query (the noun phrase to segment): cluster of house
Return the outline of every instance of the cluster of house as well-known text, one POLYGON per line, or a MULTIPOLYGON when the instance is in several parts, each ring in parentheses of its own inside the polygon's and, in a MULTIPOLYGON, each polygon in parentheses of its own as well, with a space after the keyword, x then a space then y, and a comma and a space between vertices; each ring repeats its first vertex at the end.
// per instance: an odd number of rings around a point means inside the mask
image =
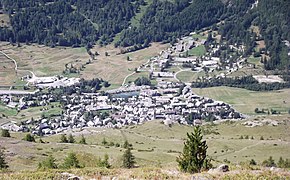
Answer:
MULTIPOLYGON (((225 48, 224 45, 220 44, 209 45, 206 54, 199 56, 194 56, 189 53, 192 49, 201 46, 205 45, 206 41, 205 39, 192 38, 192 36, 188 36, 182 38, 176 43, 165 50, 160 52, 159 56, 153 57, 151 61, 150 69, 151 77, 156 79, 161 78, 174 78, 176 72, 164 71, 169 66, 181 66, 186 63, 193 71, 200 72, 207 68, 210 73, 217 70, 221 71, 219 73, 215 73, 217 77, 224 77, 234 72, 243 67, 243 65, 246 59, 241 56, 231 62, 228 58, 224 63, 221 63, 221 60, 218 52, 225 48)), ((229 45, 229 47, 233 53, 240 52, 244 52, 244 46, 240 45, 240 46, 229 45)), ((149 65, 147 66, 142 66, 137 70, 145 70, 149 65)), ((208 80, 209 79, 214 77, 207 76, 208 80)))
POLYGON ((27 80, 28 84, 31 85, 35 86, 39 88, 45 88, 50 87, 57 88, 62 87, 66 87, 74 85, 80 83, 80 78, 70 78, 58 76, 42 77, 36 77, 34 74, 31 78, 27 76, 22 78, 23 80, 27 80))
MULTIPOLYGON (((195 71, 202 71, 206 69, 211 72, 217 70, 224 70, 216 77, 223 77, 241 68, 245 60, 241 56, 235 61, 230 63, 226 61, 222 67, 221 61, 216 52, 223 48, 221 44, 210 45, 206 54, 200 57, 188 55, 188 52, 194 48, 205 45, 206 40, 202 39, 197 39, 190 36, 181 39, 175 44, 161 52, 159 56, 151 58, 147 63, 140 66, 136 71, 150 71, 150 76, 157 79, 157 84, 153 89, 149 86, 124 86, 120 88, 108 91, 103 95, 96 93, 87 93, 68 95, 64 95, 60 98, 50 94, 42 94, 40 97, 35 94, 25 95, 19 97, 16 103, 11 95, 1 95, 0 100, 12 108, 18 108, 18 110, 38 106, 45 106, 57 101, 62 103, 63 112, 58 116, 47 118, 33 119, 27 120, 19 124, 12 122, 2 125, 2 128, 9 129, 13 131, 30 131, 36 134, 54 134, 75 128, 94 127, 118 128, 132 124, 137 124, 156 119, 162 119, 165 124, 169 125, 173 123, 190 124, 194 125, 199 124, 204 120, 235 119, 243 118, 241 114, 237 112, 229 105, 219 101, 215 101, 209 98, 201 97, 193 93, 189 85, 186 86, 177 79, 176 72, 164 70, 170 66, 178 66, 182 72, 181 67, 186 63, 188 67, 195 71)), ((52 87, 70 86, 79 83, 80 79, 76 78, 66 78, 57 76, 49 77, 36 77, 34 74, 32 78, 27 77, 28 84, 41 88, 52 87)), ((244 51, 244 47, 229 45, 230 49, 234 52, 244 51)), ((213 78, 208 76, 206 78, 213 78)))
MULTIPOLYGON (((104 95, 93 93, 85 93, 80 95, 74 94, 69 96, 65 95, 60 98, 63 103, 63 113, 58 117, 42 118, 35 120, 31 119, 23 122, 19 126, 14 121, 1 126, 12 131, 30 131, 35 134, 42 134, 47 135, 59 133, 68 130, 76 128, 95 127, 120 128, 127 125, 138 124, 157 119, 161 119, 165 124, 169 125, 174 123, 189 124, 196 125, 211 116, 211 120, 226 119, 237 119, 242 118, 242 115, 234 110, 231 106, 223 102, 213 100, 209 98, 201 97, 193 93, 191 87, 183 85, 179 83, 164 82, 160 82, 155 89, 149 89, 145 87, 136 94, 127 97, 115 96, 111 94, 104 95)), ((29 98, 23 98, 22 101, 27 100, 26 104, 29 109, 28 105, 42 105, 34 101, 47 103, 56 101, 53 95, 45 95, 38 97, 31 97, 29 98)))

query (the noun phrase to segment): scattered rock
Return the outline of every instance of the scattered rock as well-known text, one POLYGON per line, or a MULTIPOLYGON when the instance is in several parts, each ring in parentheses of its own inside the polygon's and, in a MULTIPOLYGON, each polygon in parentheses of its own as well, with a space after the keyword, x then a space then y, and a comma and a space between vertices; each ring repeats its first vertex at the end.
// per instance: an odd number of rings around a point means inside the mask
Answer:
POLYGON ((221 165, 214 169, 211 169, 207 172, 212 173, 216 173, 225 172, 229 171, 229 166, 225 164, 221 164, 221 165))
POLYGON ((80 180, 83 178, 76 176, 76 175, 65 172, 60 175, 62 175, 62 179, 73 180, 80 180))

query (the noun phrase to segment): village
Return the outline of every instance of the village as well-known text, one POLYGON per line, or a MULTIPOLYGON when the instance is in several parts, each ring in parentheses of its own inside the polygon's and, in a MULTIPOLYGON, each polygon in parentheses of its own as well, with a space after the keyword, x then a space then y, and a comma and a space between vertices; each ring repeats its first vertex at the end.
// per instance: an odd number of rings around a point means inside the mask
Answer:
POLYGON ((236 58, 233 57, 234 54, 243 54, 245 46, 239 45, 231 45, 227 46, 223 44, 216 43, 218 44, 209 43, 204 55, 199 56, 191 54, 191 51, 197 48, 201 47, 205 47, 207 40, 202 38, 198 38, 194 37, 196 35, 195 31, 188 36, 182 38, 172 45, 167 49, 160 52, 159 56, 154 57, 146 64, 144 64, 137 69, 138 72, 147 71, 150 73, 149 77, 158 81, 162 81, 164 79, 167 81, 181 81, 177 76, 178 73, 185 71, 191 71, 196 73, 205 71, 206 75, 199 78, 211 80, 213 78, 225 77, 237 71, 245 65, 246 59, 241 55, 236 58), (228 47, 230 52, 228 58, 221 59, 220 54, 228 47), (175 68, 175 67, 179 70, 170 70, 175 68))
MULTIPOLYGON (((193 93, 190 86, 184 86, 181 84, 169 84, 171 88, 161 86, 156 89, 151 89, 145 85, 138 95, 134 95, 129 97, 122 97, 112 94, 104 95, 92 93, 86 93, 79 95, 74 94, 70 96, 62 96, 61 100, 65 102, 63 112, 59 117, 43 118, 31 120, 31 119, 21 122, 21 124, 12 122, 2 125, 2 128, 20 132, 26 132, 30 131, 34 134, 49 135, 63 132, 77 128, 95 127, 116 128, 120 128, 129 125, 135 125, 157 119, 163 120, 164 124, 169 126, 174 123, 178 123, 188 125, 200 125, 204 121, 211 121, 223 119, 238 119, 243 118, 243 115, 235 111, 230 105, 204 97, 201 97, 193 93)), ((31 100, 24 102, 22 97, 20 108, 30 108, 30 106, 42 106, 50 103, 56 101, 56 98, 51 95, 43 95, 39 97, 32 95, 31 100)), ((1 99, 3 102, 7 102, 7 96, 2 96, 1 99)))
MULTIPOLYGON (((40 135, 50 135, 68 131, 74 129, 80 129, 93 127, 120 128, 124 126, 141 124, 145 122, 158 119, 162 120, 164 124, 170 126, 175 123, 190 125, 199 125, 205 122, 212 122, 216 120, 227 119, 240 119, 245 117, 235 110, 228 104, 208 98, 196 95, 192 90, 191 83, 185 83, 177 78, 177 74, 183 71, 187 71, 202 72, 200 71, 212 72, 216 71, 220 72, 214 78, 223 77, 241 68, 245 59, 239 56, 234 62, 221 62, 217 52, 224 46, 220 45, 209 45, 209 49, 204 56, 198 56, 190 55, 189 51, 194 48, 205 45, 206 40, 189 36, 181 39, 176 43, 160 53, 159 56, 153 57, 146 63, 137 68, 136 73, 141 72, 149 72, 149 79, 155 79, 157 84, 153 86, 144 85, 138 86, 133 83, 123 84, 120 88, 114 89, 101 93, 92 93, 64 94, 60 97, 52 94, 36 91, 34 93, 12 95, 8 92, 1 95, 0 100, 10 108, 21 110, 37 107, 43 107, 57 102, 61 105, 62 112, 56 116, 27 119, 19 123, 12 121, 8 123, 2 124, 1 128, 19 132, 29 132, 40 135), (177 66, 180 70, 177 72, 169 70, 177 66)), ((68 87, 73 85, 77 86, 80 82, 80 78, 69 78, 57 76, 49 77, 36 77, 33 73, 33 77, 24 77, 28 85, 41 89, 48 88, 53 88, 68 87)), ((242 46, 238 47, 230 46, 230 49, 234 52, 240 52, 244 50, 242 46)), ((214 77, 207 74, 205 78, 209 79, 214 77)))

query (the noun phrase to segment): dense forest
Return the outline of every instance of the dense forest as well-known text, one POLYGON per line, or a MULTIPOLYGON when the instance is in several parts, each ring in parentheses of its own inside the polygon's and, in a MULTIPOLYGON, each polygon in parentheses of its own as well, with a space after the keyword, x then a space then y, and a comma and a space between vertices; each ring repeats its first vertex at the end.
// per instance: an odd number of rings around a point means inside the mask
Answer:
POLYGON ((219 32, 224 40, 231 44, 241 44, 246 45, 245 56, 252 54, 258 40, 265 40, 266 46, 262 51, 268 58, 264 59, 265 69, 283 69, 289 66, 289 57, 287 54, 289 50, 286 46, 284 42, 286 40, 290 41, 290 1, 286 0, 264 0, 255 5, 256 0, 206 0, 180 0, 176 1, 158 0, 149 1, 145 0, 17 0, 13 1, 9 0, 0 0, 0 13, 4 13, 9 15, 11 23, 11 27, 0 27, 0 40, 15 43, 36 43, 48 45, 53 47, 57 45, 77 47, 78 46, 85 46, 89 48, 97 42, 102 45, 110 44, 115 39, 115 46, 133 47, 133 50, 148 46, 150 42, 169 42, 173 43, 178 38, 187 35, 193 31, 208 27, 219 32), (141 15, 138 25, 132 25, 132 20, 137 14, 141 15), (259 35, 251 29, 254 26, 259 28, 259 35), (141 13, 141 7, 147 7, 141 13))
POLYGON ((66 46, 90 46, 98 40, 102 43, 108 43, 113 40, 113 36, 129 26, 129 21, 134 15, 140 5, 144 1, 134 0, 109 0, 111 1, 101 0, 96 1, 94 0, 20 0, 16 1, 6 0, 2 0, 1 5, 3 11, 9 15, 12 27, 12 29, 8 28, 0 28, 0 38, 2 41, 36 43, 53 46, 57 45, 66 46))

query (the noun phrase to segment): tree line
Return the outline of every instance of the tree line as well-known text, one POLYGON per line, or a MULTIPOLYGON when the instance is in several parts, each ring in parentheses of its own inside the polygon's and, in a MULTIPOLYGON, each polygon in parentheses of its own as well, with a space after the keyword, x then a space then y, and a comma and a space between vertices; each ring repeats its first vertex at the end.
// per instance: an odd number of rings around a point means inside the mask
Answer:
POLYGON ((281 83, 275 82, 277 83, 259 83, 254 77, 250 75, 251 76, 238 77, 230 78, 232 77, 217 78, 213 78, 209 80, 207 79, 201 79, 203 80, 193 82, 192 85, 193 88, 205 88, 209 87, 226 86, 232 87, 243 88, 250 90, 257 91, 264 91, 279 90, 285 88, 290 88, 290 82, 281 83))

